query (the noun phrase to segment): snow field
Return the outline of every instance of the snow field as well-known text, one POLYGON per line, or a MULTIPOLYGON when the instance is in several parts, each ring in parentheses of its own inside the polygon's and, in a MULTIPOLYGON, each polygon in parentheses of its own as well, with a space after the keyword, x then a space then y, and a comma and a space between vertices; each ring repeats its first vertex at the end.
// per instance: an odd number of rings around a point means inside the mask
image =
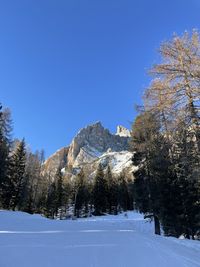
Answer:
POLYGON ((19 212, 0 211, 0 267, 60 267, 64 266, 75 267, 173 267, 200 267, 200 242, 155 236, 153 233, 153 225, 144 220, 142 215, 132 212, 128 212, 126 217, 123 213, 117 216, 111 216, 111 215, 78 220, 74 221, 70 220, 49 220, 38 215, 30 215, 25 213, 19 212))

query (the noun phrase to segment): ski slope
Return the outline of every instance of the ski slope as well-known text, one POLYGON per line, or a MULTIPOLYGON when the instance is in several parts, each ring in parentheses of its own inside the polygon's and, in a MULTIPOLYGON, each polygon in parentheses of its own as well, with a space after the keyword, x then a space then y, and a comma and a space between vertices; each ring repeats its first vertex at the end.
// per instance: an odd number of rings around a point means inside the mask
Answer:
POLYGON ((61 267, 65 266, 74 267, 195 267, 200 266, 200 241, 181 240, 173 238, 160 237, 153 234, 153 225, 144 220, 141 215, 133 212, 129 212, 127 217, 123 214, 116 216, 95 217, 90 219, 82 219, 74 221, 70 220, 57 221, 49 220, 38 215, 30 215, 25 213, 19 212, 0 211, 0 267, 61 267))

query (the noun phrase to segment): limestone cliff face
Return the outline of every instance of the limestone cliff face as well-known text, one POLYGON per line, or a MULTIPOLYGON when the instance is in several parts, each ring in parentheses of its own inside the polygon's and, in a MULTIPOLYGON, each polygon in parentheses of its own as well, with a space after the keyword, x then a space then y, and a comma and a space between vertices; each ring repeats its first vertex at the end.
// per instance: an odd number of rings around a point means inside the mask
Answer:
POLYGON ((66 147, 59 150, 48 159, 46 161, 44 164, 44 171, 54 174, 58 167, 65 168, 65 172, 69 174, 67 175, 74 174, 78 169, 82 168, 89 174, 93 173, 99 163, 103 163, 110 164, 113 169, 118 171, 118 172, 123 170, 123 164, 130 169, 131 163, 132 153, 128 151, 129 147, 130 132, 122 126, 117 127, 117 133, 115 134, 110 133, 109 130, 105 129, 99 121, 82 129, 79 132, 74 138, 71 143, 69 147, 66 147))
POLYGON ((82 129, 73 140, 70 146, 68 154, 68 163, 71 167, 75 164, 78 165, 85 162, 91 161, 97 158, 108 150, 119 152, 119 151, 128 150, 128 137, 116 135, 111 134, 108 130, 104 128, 100 122, 88 126, 82 129))
POLYGON ((64 147, 58 150, 45 161, 43 167, 43 172, 45 172, 49 174, 50 176, 54 176, 58 168, 62 168, 61 169, 65 167, 67 163, 67 156, 69 148, 70 147, 64 147))

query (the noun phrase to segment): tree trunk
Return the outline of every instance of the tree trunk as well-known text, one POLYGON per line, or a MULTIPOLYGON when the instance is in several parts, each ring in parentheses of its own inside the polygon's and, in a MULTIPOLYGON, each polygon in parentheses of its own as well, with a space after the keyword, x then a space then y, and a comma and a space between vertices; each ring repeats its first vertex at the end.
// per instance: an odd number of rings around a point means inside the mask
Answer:
POLYGON ((156 215, 152 216, 154 217, 154 222, 155 230, 155 234, 160 235, 161 235, 160 224, 160 222, 157 216, 156 215))
POLYGON ((154 214, 148 214, 144 216, 144 219, 149 218, 154 219, 154 228, 155 234, 160 235, 161 235, 160 224, 160 222, 158 216, 154 214))

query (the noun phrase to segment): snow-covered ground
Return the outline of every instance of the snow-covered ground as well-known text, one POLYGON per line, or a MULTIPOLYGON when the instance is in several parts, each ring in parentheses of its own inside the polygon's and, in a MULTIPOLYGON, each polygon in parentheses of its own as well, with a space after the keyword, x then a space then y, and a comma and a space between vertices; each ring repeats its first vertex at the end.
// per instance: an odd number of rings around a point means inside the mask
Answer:
POLYGON ((46 219, 38 215, 30 215, 25 213, 0 211, 0 267, 61 267, 65 266, 74 267, 155 267, 200 267, 200 241, 181 240, 170 238, 161 237, 153 235, 153 225, 144 220, 141 215, 133 212, 129 212, 127 217, 123 214, 116 216, 112 216, 96 217, 89 219, 54 221, 46 219))

